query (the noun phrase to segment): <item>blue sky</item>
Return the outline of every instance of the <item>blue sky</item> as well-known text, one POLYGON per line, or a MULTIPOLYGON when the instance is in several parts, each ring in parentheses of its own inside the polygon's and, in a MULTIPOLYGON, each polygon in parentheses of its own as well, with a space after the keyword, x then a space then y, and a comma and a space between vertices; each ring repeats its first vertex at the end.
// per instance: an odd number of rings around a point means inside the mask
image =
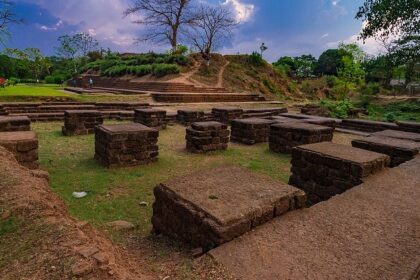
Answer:
MULTIPOLYGON (((265 55, 266 60, 275 61, 278 57, 287 55, 292 56, 309 53, 318 56, 326 49, 334 47, 341 41, 348 42, 355 41, 363 23, 353 18, 363 0, 211 0, 206 0, 214 3, 219 2, 231 9, 236 17, 241 23, 235 31, 233 37, 230 42, 219 50, 224 53, 249 53, 258 49, 261 42, 265 42, 269 48, 265 55)), ((169 46, 155 46, 147 44, 134 45, 134 39, 140 35, 144 27, 130 23, 134 18, 123 18, 122 13, 128 6, 131 0, 16 0, 16 12, 25 19, 25 24, 11 27, 13 35, 8 42, 8 47, 18 48, 33 47, 40 48, 45 54, 52 55, 57 44, 57 36, 79 32, 87 32, 91 34, 105 47, 109 47, 113 50, 132 52, 148 51, 153 49, 164 50, 169 46)), ((363 47, 368 53, 375 54, 378 50, 378 44, 370 39, 363 47)))

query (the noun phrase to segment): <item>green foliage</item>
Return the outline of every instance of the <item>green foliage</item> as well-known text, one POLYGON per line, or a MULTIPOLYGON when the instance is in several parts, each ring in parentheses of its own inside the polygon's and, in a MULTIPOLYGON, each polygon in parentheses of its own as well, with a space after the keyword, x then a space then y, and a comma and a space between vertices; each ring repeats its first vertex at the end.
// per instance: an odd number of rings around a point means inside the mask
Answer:
POLYGON ((323 107, 325 107, 330 113, 332 117, 344 119, 348 117, 349 113, 354 109, 354 106, 352 102, 348 99, 346 99, 338 101, 333 101, 325 99, 326 100, 321 100, 319 104, 323 107))
POLYGON ((380 92, 380 85, 377 83, 369 83, 369 84, 361 86, 360 90, 360 94, 359 97, 360 103, 359 105, 363 108, 367 108, 380 92))
POLYGON ((311 55, 303 55, 298 57, 281 57, 277 62, 273 63, 274 67, 283 69, 287 72, 289 76, 300 78, 308 78, 314 76, 314 71, 317 64, 317 60, 311 55))
POLYGON ((180 71, 178 66, 173 64, 156 64, 154 65, 153 66, 153 75, 160 77, 170 74, 178 74, 180 71))
POLYGON ((128 66, 124 64, 120 64, 110 67, 102 73, 107 76, 116 77, 122 76, 128 74, 136 75, 139 76, 143 76, 149 74, 153 74, 154 76, 161 77, 170 74, 177 74, 181 71, 178 66, 173 64, 158 64, 146 65, 132 66, 128 66))
POLYGON ((46 76, 44 80, 45 80, 45 83, 50 84, 63 84, 66 79, 65 76, 61 75, 48 75, 50 76, 46 76))
POLYGON ((347 83, 352 83, 359 84, 363 82, 364 81, 365 73, 360 64, 355 62, 352 58, 348 56, 344 56, 342 59, 342 65, 337 71, 337 73, 339 78, 347 83))
POLYGON ((260 53, 254 51, 252 54, 247 56, 247 63, 254 66, 262 66, 264 63, 264 61, 260 53))
POLYGON ((391 122, 395 122, 396 120, 396 116, 394 112, 389 112, 385 114, 384 117, 386 121, 391 122))
POLYGON ((369 118, 379 120, 385 120, 392 118, 396 120, 400 120, 415 121, 420 122, 420 100, 407 100, 409 101, 392 102, 394 103, 384 104, 379 105, 377 104, 373 104, 369 105, 368 110, 369 114, 369 118))
POLYGON ((316 73, 320 75, 337 75, 338 69, 342 67, 343 65, 343 57, 351 55, 346 51, 342 49, 329 49, 324 52, 320 55, 316 69, 316 73))
POLYGON ((276 95, 282 95, 282 93, 276 86, 276 85, 269 80, 268 79, 264 79, 263 82, 264 86, 267 87, 268 90, 272 93, 276 95))

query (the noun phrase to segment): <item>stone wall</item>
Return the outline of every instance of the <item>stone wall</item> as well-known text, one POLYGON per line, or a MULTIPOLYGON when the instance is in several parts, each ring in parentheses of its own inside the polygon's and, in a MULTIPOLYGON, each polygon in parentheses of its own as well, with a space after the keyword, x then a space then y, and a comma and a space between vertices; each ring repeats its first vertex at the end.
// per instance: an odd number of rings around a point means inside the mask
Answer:
POLYGON ((303 190, 308 196, 309 203, 314 204, 326 200, 351 188, 362 183, 367 176, 382 170, 390 164, 390 158, 386 155, 343 145, 324 142, 320 143, 300 146, 293 149, 292 154, 292 175, 289 180, 289 184, 303 190))
POLYGON ((222 150, 227 149, 229 140, 229 136, 230 132, 227 128, 227 125, 217 122, 212 121, 210 122, 200 122, 192 123, 191 127, 186 129, 186 147, 188 151, 195 153, 203 153, 211 151, 222 150))
POLYGON ((258 143, 268 142, 270 134, 270 125, 277 121, 272 120, 256 118, 249 118, 251 119, 233 120, 232 123, 232 133, 231 140, 237 142, 243 143, 248 145, 252 145, 258 143))
POLYGON ((327 141, 332 141, 333 137, 334 128, 321 126, 317 125, 300 122, 288 122, 284 123, 272 124, 270 131, 269 146, 271 151, 279 153, 290 153, 293 147, 296 147, 302 145, 322 142, 327 141))
POLYGON ((31 122, 29 118, 25 116, 0 116, 0 132, 22 131, 29 131, 31 122))
POLYGON ((22 165, 30 169, 39 169, 38 158, 38 141, 36 133, 31 131, 20 131, 16 132, 0 132, 0 146, 2 146, 11 152, 15 155, 17 161, 22 165))
POLYGON ((98 111, 73 110, 71 111, 65 111, 64 116, 65 117, 64 126, 62 127, 62 131, 63 135, 68 136, 84 135, 91 134, 95 132, 95 126, 103 124, 103 120, 102 113, 98 111))
POLYGON ((166 116, 166 112, 165 110, 153 109, 139 109, 135 110, 135 116, 134 121, 138 123, 142 124, 148 127, 160 129, 165 129, 167 124, 166 116))
POLYGON ((101 125, 96 128, 95 133, 95 159, 99 161, 102 164, 110 168, 141 165, 149 163, 157 160, 158 153, 158 141, 159 131, 140 124, 122 124, 120 125, 101 125))

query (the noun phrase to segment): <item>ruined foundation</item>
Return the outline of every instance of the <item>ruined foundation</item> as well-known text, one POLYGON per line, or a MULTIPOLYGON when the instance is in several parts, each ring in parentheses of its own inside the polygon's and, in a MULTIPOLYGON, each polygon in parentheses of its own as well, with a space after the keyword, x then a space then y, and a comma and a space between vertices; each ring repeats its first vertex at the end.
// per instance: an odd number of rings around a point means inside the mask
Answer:
POLYGON ((218 122, 210 121, 212 122, 200 122, 192 123, 191 127, 186 129, 186 146, 187 150, 193 153, 203 153, 212 151, 223 150, 227 149, 229 140, 229 135, 230 133, 226 125, 218 122))

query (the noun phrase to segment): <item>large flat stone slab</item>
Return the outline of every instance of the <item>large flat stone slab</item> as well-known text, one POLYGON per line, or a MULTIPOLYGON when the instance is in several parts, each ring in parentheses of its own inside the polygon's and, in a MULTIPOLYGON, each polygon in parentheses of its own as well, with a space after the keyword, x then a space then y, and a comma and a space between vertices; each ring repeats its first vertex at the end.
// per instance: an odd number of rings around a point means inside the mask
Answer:
POLYGON ((387 155, 356 148, 350 146, 325 142, 320 143, 300 146, 293 149, 292 156, 292 174, 288 183, 303 190, 307 193, 309 202, 313 204, 326 200, 336 195, 344 192, 353 187, 363 183, 364 179, 369 176, 382 170, 389 165, 390 159, 387 155))
POLYGON ((238 279, 245 280, 262 280, 285 279, 297 280, 306 279, 340 279, 344 280, 365 279, 415 279, 415 271, 420 263, 420 240, 419 236, 420 222, 419 212, 420 190, 420 157, 416 159, 370 177, 365 183, 331 199, 304 210, 294 211, 272 221, 241 237, 223 245, 210 252, 213 257, 238 279))
POLYGON ((398 139, 394 138, 372 136, 361 139, 357 139, 352 141, 352 146, 357 148, 364 149, 384 154, 390 155, 391 161, 390 166, 393 167, 397 166, 405 162, 413 159, 419 152, 420 147, 420 143, 412 141, 398 139))
POLYGON ((0 132, 22 131, 29 131, 31 122, 29 118, 26 116, 0 116, 0 132))
POLYGON ((397 121, 396 123, 402 130, 410 132, 420 133, 420 122, 408 121, 397 121))
POLYGON ((295 188, 262 175, 237 167, 224 167, 200 172, 174 179, 157 186, 154 191, 155 199, 152 222, 155 230, 188 243, 208 249, 231 240, 270 220, 276 216, 279 216, 290 210, 303 207, 305 203, 305 197, 303 192, 295 188))
POLYGON ((399 139, 408 140, 418 142, 420 142, 420 133, 407 132, 394 130, 383 130, 385 131, 376 132, 370 135, 380 137, 387 137, 399 139))

